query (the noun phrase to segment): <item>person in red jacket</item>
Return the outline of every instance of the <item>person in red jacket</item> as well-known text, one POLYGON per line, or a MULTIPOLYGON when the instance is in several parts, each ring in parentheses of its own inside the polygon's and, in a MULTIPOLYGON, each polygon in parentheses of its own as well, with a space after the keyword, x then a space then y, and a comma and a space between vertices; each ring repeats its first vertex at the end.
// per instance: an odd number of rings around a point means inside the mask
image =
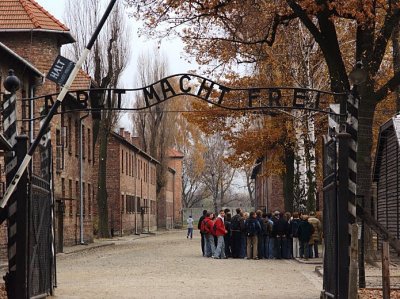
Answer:
POLYGON ((227 232, 226 228, 225 230, 224 219, 225 214, 224 210, 220 210, 217 219, 215 220, 213 228, 214 234, 217 238, 217 247, 214 253, 213 258, 219 259, 222 258, 226 258, 225 254, 225 250, 224 237, 227 232))
POLYGON ((213 213, 207 212, 205 217, 201 225, 201 230, 203 233, 205 237, 205 251, 204 256, 206 257, 210 257, 214 256, 215 251, 215 247, 213 231, 214 221, 211 219, 215 216, 214 215, 213 213))

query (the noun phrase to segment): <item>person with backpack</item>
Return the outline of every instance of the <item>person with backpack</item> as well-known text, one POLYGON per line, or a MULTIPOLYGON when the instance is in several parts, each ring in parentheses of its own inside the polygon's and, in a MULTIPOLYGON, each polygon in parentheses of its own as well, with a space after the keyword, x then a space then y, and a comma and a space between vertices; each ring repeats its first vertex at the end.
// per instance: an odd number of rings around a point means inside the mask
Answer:
POLYGON ((292 253, 292 257, 294 258, 298 258, 300 257, 299 252, 299 247, 298 230, 300 222, 299 215, 298 211, 293 213, 293 218, 290 222, 290 232, 292 239, 292 248, 293 246, 292 253))
POLYGON ((226 235, 227 231, 225 228, 224 222, 224 218, 225 214, 224 210, 219 210, 219 214, 214 223, 213 228, 213 233, 217 238, 217 246, 214 253, 212 257, 216 259, 222 259, 226 258, 225 253, 225 247, 224 236, 226 235))
POLYGON ((258 236, 261 229, 259 221, 256 218, 256 212, 252 211, 250 214, 248 219, 246 219, 245 224, 246 231, 247 237, 247 259, 258 259, 258 236))
POLYGON ((227 232, 224 237, 225 247, 225 253, 226 257, 232 257, 232 246, 231 238, 232 240, 231 224, 232 216, 230 212, 229 212, 225 214, 225 220, 224 222, 225 228, 227 231, 227 232))
POLYGON ((206 240, 205 247, 205 257, 210 257, 214 256, 215 250, 215 245, 214 240, 213 229, 214 223, 212 219, 214 216, 214 214, 207 211, 206 216, 202 222, 201 226, 201 230, 205 236, 205 242, 206 240))
POLYGON ((262 212, 261 210, 257 210, 256 213, 256 218, 259 222, 260 226, 260 230, 258 234, 258 254, 258 258, 260 259, 264 258, 264 221, 262 217, 262 212))
POLYGON ((241 224, 242 218, 240 214, 241 214, 241 209, 237 207, 236 211, 236 215, 233 216, 231 220, 231 245, 232 257, 235 258, 239 258, 240 256, 241 236, 241 224))
POLYGON ((271 213, 267 213, 264 217, 264 249, 265 258, 268 259, 273 259, 274 242, 271 237, 272 237, 273 226, 272 215, 271 213))
POLYGON ((200 231, 201 239, 201 243, 202 255, 205 256, 205 245, 206 241, 205 238, 205 234, 202 232, 201 227, 202 223, 206 216, 207 212, 207 210, 203 210, 202 216, 199 218, 198 225, 198 230, 200 231))

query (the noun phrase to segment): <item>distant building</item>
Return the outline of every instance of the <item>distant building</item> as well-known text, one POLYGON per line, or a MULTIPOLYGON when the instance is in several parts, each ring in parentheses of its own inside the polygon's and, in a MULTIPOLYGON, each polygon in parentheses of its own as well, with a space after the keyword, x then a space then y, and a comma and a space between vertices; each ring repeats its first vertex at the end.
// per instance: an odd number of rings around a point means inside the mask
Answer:
POLYGON ((109 227, 114 235, 120 235, 153 231, 157 229, 156 206, 156 167, 159 162, 136 146, 134 137, 131 137, 130 133, 121 128, 119 133, 111 133, 108 144, 107 159, 107 190, 109 209, 109 227))
POLYGON ((169 149, 167 153, 168 155, 168 161, 167 182, 166 186, 162 188, 158 201, 157 209, 158 227, 169 229, 182 226, 182 219, 183 215, 182 208, 182 171, 184 154, 174 149, 169 149))

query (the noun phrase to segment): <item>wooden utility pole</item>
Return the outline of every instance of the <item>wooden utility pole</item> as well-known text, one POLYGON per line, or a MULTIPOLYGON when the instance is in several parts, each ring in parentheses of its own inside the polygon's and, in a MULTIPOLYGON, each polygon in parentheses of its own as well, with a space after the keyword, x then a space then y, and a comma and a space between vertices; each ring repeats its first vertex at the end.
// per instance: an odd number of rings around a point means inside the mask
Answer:
POLYGON ((383 299, 390 299, 390 279, 389 258, 389 243, 387 242, 383 242, 382 247, 382 281, 383 299))
POLYGON ((355 223, 351 225, 352 230, 351 233, 350 261, 349 277, 348 298, 351 299, 357 299, 358 297, 358 283, 357 279, 358 273, 358 225, 355 223))

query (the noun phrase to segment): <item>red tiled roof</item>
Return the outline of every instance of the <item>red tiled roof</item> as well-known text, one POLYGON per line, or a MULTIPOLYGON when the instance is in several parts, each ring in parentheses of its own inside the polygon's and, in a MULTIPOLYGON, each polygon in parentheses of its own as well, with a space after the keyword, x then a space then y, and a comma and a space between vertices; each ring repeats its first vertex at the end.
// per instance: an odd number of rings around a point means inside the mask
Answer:
POLYGON ((89 89, 91 86, 91 78, 87 73, 80 69, 72 84, 70 90, 89 89))
POLYGON ((179 158, 183 158, 184 156, 184 154, 179 151, 176 150, 172 148, 169 148, 168 151, 168 156, 170 157, 179 158))
POLYGON ((36 29, 62 31, 69 31, 69 29, 41 6, 33 0, 0 0, 0 30, 36 29))

